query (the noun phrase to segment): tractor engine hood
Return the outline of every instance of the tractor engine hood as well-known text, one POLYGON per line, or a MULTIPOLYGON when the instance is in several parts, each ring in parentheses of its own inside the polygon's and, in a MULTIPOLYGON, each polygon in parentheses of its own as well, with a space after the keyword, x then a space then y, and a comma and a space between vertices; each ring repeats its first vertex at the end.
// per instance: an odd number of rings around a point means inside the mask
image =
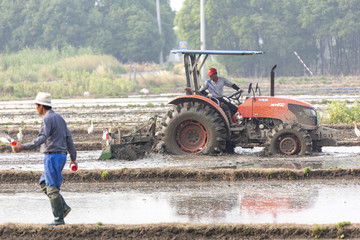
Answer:
POLYGON ((317 120, 317 115, 316 111, 312 105, 308 103, 303 101, 290 99, 286 98, 272 97, 263 97, 251 97, 246 99, 242 104, 238 106, 238 110, 243 118, 269 118, 278 119, 285 123, 298 123, 302 125, 305 129, 315 129, 318 123, 317 120))

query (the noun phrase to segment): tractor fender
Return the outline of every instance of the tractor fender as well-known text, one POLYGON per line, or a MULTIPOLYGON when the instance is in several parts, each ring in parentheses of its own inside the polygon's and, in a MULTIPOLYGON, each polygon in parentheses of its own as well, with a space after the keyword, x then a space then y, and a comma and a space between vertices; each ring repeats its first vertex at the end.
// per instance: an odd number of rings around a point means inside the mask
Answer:
POLYGON ((227 137, 231 136, 230 135, 230 126, 229 121, 225 113, 222 108, 215 103, 215 102, 208 98, 203 96, 195 95, 183 95, 185 96, 180 96, 173 99, 168 102, 168 104, 172 104, 174 105, 186 102, 198 102, 206 105, 212 108, 216 111, 220 113, 220 115, 225 123, 227 132, 227 137))

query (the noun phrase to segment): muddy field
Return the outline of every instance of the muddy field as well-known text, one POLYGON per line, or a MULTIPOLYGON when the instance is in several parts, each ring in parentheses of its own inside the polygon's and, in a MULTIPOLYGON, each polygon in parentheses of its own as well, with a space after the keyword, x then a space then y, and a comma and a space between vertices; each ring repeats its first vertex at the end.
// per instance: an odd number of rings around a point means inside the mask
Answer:
MULTIPOLYGON (((77 148, 79 151, 94 150, 101 150, 104 143, 102 138, 105 128, 117 133, 120 128, 122 135, 132 131, 142 125, 147 124, 150 118, 154 116, 158 116, 157 126, 159 130, 162 118, 171 107, 165 104, 175 96, 171 96, 150 97, 152 96, 140 97, 135 97, 120 99, 86 99, 64 100, 54 100, 54 110, 62 115, 67 122, 77 148), (91 135, 87 132, 90 125, 90 120, 94 121, 94 131, 91 135)), ((7 102, 0 102, 0 130, 8 134, 15 139, 18 132, 18 128, 22 126, 24 138, 22 142, 30 141, 37 136, 41 121, 41 117, 37 114, 32 101, 11 101, 7 102)), ((360 145, 360 139, 355 136, 353 125, 345 124, 340 124, 336 125, 323 125, 339 130, 338 146, 356 146, 360 145)), ((300 100, 322 101, 318 96, 315 100, 310 97, 296 97, 300 100)), ((0 147, 0 152, 10 152, 10 148, 3 144, 0 147)), ((317 109, 320 113, 324 110, 322 105, 318 105, 317 109)), ((323 97, 323 99, 331 99, 331 97, 323 97)))
MULTIPOLYGON (((96 126, 93 133, 88 134, 88 126, 83 126, 71 127, 70 129, 77 151, 100 151, 105 147, 105 142, 102 138, 103 136, 103 131, 106 129, 111 129, 111 131, 117 133, 119 129, 121 129, 121 133, 125 135, 132 131, 139 125, 144 122, 140 122, 134 126, 129 124, 127 125, 125 124, 121 126, 96 126)), ((355 137, 354 129, 353 125, 345 124, 340 124, 336 125, 324 125, 338 130, 338 146, 360 146, 360 139, 355 137)), ((36 138, 38 134, 39 128, 31 126, 26 128, 22 130, 24 136, 23 143, 31 141, 36 138)), ((17 128, 12 127, 12 128, 3 129, 2 131, 6 133, 15 139, 18 132, 17 128)), ((1 144, 0 147, 0 153, 11 153, 11 148, 9 145, 1 144)), ((141 148, 139 149, 137 159, 142 159, 147 151, 145 151, 141 148)), ((126 155, 124 159, 133 160, 126 155)), ((31 151, 34 152, 39 152, 38 148, 31 151)), ((115 138, 114 143, 117 143, 115 138)), ((243 149, 237 148, 241 151, 243 149)), ((160 124, 158 121, 158 127, 160 124)))
MULTIPOLYGON (((104 144, 102 139, 103 131, 107 128, 116 131, 119 127, 124 134, 144 123, 153 115, 163 116, 169 109, 165 104, 172 96, 164 96, 159 98, 144 98, 118 99, 60 100, 54 101, 55 105, 54 110, 62 115, 67 121, 81 159, 84 163, 84 168, 76 172, 64 171, 64 191, 75 192, 85 187, 81 184, 99 185, 106 183, 136 183, 136 187, 128 186, 129 191, 156 191, 159 183, 174 183, 177 189, 186 189, 185 184, 193 182, 200 185, 199 189, 211 182, 231 183, 244 182, 263 182, 263 187, 267 189, 267 182, 300 181, 307 186, 311 186, 311 181, 359 181, 360 172, 357 162, 358 152, 353 150, 346 156, 352 164, 347 168, 330 167, 324 163, 331 158, 344 158, 344 154, 336 149, 308 158, 277 158, 265 159, 258 156, 256 152, 243 152, 239 148, 236 156, 197 156, 193 160, 169 157, 165 155, 154 155, 149 163, 149 157, 134 161, 130 164, 122 161, 118 169, 111 169, 94 167, 98 162, 94 160, 87 161, 87 157, 99 154, 104 144), (94 121, 95 130, 91 135, 86 132, 90 125, 90 120, 94 121), (305 172, 304 167, 312 163, 311 172, 305 172), (239 162, 243 169, 234 169, 239 162), (205 163, 210 160, 215 164, 209 165, 205 163), (78 190, 72 183, 81 186, 78 190), (149 188, 148 183, 157 183, 149 188), (103 170, 107 170, 107 176, 103 175, 103 170), (297 168, 293 163, 299 163, 297 168)), ((51 227, 41 224, 7 223, 0 224, 0 238, 5 239, 112 239, 263 239, 360 238, 360 226, 355 222, 346 227, 335 224, 237 224, 217 222, 213 224, 201 223, 175 223, 113 225, 93 222, 95 224, 73 224, 57 227, 51 227)), ((22 191, 31 196, 33 188, 41 173, 40 169, 31 167, 32 161, 36 162, 36 166, 41 166, 41 156, 35 152, 22 156, 23 158, 34 159, 27 163, 12 160, 18 156, 12 153, 9 145, 0 145, 1 162, 0 179, 1 186, 9 185, 26 186, 22 191), (17 164, 23 164, 23 170, 18 170, 17 164)), ((24 142, 30 141, 37 136, 41 117, 37 115, 32 103, 28 101, 3 102, 0 109, 0 129, 15 138, 19 127, 23 128, 24 142)), ((328 126, 339 130, 339 146, 360 146, 360 139, 355 137, 353 125, 340 124, 328 126)), ((106 191, 120 191, 114 188, 106 191)), ((339 218, 339 222, 346 220, 339 218)), ((5 192, 0 192, 1 197, 5 192)), ((187 206, 188 211, 193 211, 187 206)))

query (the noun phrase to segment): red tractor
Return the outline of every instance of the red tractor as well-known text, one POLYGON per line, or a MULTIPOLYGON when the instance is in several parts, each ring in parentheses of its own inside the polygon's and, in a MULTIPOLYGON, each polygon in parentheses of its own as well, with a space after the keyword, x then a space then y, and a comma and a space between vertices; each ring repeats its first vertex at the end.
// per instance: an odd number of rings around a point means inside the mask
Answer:
POLYGON ((336 145, 337 139, 337 134, 336 130, 320 126, 319 127, 317 113, 313 106, 305 102, 291 99, 268 96, 255 96, 256 92, 261 92, 257 84, 255 89, 249 84, 248 93, 253 96, 245 98, 241 97, 241 91, 224 98, 232 102, 236 102, 238 106, 238 112, 231 119, 235 124, 229 124, 229 120, 225 113, 216 100, 199 95, 199 71, 209 55, 247 55, 264 54, 260 51, 228 51, 206 50, 174 50, 171 52, 183 54, 187 82, 186 87, 186 95, 177 97, 169 102, 174 107, 167 114, 162 123, 163 127, 161 132, 162 142, 167 152, 178 155, 195 153, 214 154, 225 152, 233 152, 235 146, 245 147, 264 146, 265 154, 306 155, 314 151, 321 151, 321 147, 336 145))

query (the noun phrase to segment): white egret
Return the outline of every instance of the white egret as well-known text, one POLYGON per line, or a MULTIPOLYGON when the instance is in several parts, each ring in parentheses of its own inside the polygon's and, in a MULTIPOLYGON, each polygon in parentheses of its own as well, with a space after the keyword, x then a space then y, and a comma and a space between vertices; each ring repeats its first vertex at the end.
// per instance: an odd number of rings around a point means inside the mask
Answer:
POLYGON ((354 123, 354 130, 357 137, 360 137, 360 131, 357 127, 357 125, 356 121, 352 122, 354 123))
POLYGON ((88 129, 88 134, 89 134, 93 133, 94 129, 93 122, 93 120, 91 120, 91 124, 89 128, 88 129))
POLYGON ((23 138, 22 128, 20 126, 19 129, 19 133, 17 134, 17 138, 19 142, 21 142, 23 138))

